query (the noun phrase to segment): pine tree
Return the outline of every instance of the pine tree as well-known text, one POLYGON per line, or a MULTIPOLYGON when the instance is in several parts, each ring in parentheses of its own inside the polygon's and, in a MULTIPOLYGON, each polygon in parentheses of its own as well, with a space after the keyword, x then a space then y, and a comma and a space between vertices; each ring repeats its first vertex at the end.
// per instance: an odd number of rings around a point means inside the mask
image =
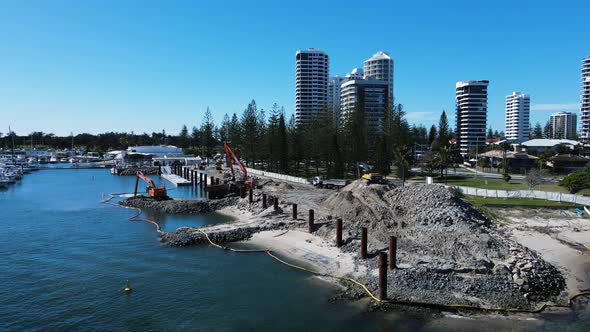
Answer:
POLYGON ((532 135, 533 138, 535 139, 539 139, 543 138, 543 130, 540 123, 538 121, 535 125, 532 135))
POLYGON ((202 137, 201 142, 203 145, 202 151, 205 157, 211 158, 213 154, 213 150, 215 146, 215 139, 214 135, 215 131, 215 127, 210 109, 207 107, 203 120, 201 127, 201 133, 202 137))
POLYGON ((446 112, 443 110, 439 121, 438 132, 438 146, 440 147, 447 146, 449 145, 450 133, 446 112))
POLYGON ((367 148, 368 144, 366 123, 362 100, 357 99, 355 108, 346 118, 346 131, 347 145, 349 150, 348 155, 348 159, 351 163, 353 167, 357 168, 360 162, 364 162, 367 161, 367 148))
POLYGON ((234 146, 238 150, 242 142, 241 139, 241 124, 236 113, 234 113, 231 118, 228 128, 228 139, 232 146, 234 146))
POLYGON ((221 125, 218 130, 218 136, 221 142, 224 143, 228 141, 229 139, 228 137, 230 122, 229 114, 225 113, 221 125))
POLYGON ((278 157, 278 164, 279 172, 284 174, 288 172, 288 144, 287 129, 285 124, 284 113, 284 109, 281 109, 281 114, 280 112, 277 133, 277 145, 278 149, 277 153, 278 157))
MULTIPOLYGON (((201 137, 199 129, 195 126, 192 127, 191 136, 191 145, 192 149, 196 151, 196 148, 201 146, 201 142, 200 139, 201 137)), ((201 152, 197 152, 195 153, 199 153, 201 152)))
POLYGON ((189 137, 188 130, 186 125, 183 125, 179 135, 180 141, 180 147, 184 149, 188 148, 189 137))
POLYGON ((550 139, 554 137, 554 134, 552 128, 550 120, 549 122, 548 120, 544 128, 543 133, 543 137, 547 139, 550 139))
POLYGON ((436 139, 438 135, 438 133, 437 129, 435 125, 432 125, 429 131, 428 138, 428 145, 431 146, 432 144, 436 139))
POLYGON ((390 143, 393 151, 393 158, 396 169, 397 176, 405 183, 405 180, 408 176, 411 163, 413 158, 412 153, 412 147, 409 138, 409 126, 407 121, 405 118, 405 113, 403 105, 398 104, 393 107, 392 118, 392 138, 390 143))
POLYGON ((260 136, 259 127, 259 116, 256 104, 254 100, 252 100, 244 111, 241 120, 242 142, 243 149, 242 154, 248 166, 256 162, 258 155, 257 150, 259 146, 259 140, 260 136))
POLYGON ((269 168, 270 172, 276 170, 278 161, 278 153, 279 149, 278 134, 279 119, 281 114, 278 104, 274 103, 271 109, 270 115, 268 119, 266 134, 266 149, 268 156, 269 168))

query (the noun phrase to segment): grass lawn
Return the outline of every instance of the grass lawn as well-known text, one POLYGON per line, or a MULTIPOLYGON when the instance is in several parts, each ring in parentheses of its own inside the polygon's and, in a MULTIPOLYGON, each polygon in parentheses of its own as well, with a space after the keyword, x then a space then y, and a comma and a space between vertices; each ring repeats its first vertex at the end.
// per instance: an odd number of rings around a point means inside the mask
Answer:
POLYGON ((577 207, 575 204, 571 203, 560 202, 544 200, 523 198, 512 198, 508 199, 496 198, 488 198, 472 196, 468 196, 466 195, 464 199, 476 207, 517 207, 540 208, 547 208, 570 209, 577 207))
MULTIPOLYGON (((502 179, 497 179, 477 177, 448 177, 448 185, 466 186, 469 187, 489 189, 508 190, 528 190, 529 186, 524 181, 518 180, 511 180, 507 182, 502 179)), ((547 183, 539 186, 535 186, 534 190, 540 190, 544 191, 568 193, 567 189, 554 183, 547 183)), ((590 190, 578 192, 580 194, 590 194, 590 190)), ((439 181, 443 181, 442 179, 438 179, 439 181)))

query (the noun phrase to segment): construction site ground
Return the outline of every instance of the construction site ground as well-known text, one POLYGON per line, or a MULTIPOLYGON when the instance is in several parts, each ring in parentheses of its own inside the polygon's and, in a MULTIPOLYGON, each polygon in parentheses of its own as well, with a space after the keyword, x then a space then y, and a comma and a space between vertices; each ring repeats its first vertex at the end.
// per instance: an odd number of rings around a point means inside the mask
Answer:
MULTIPOLYGON (((567 305, 571 296, 588 287, 590 261, 584 244, 589 245, 590 219, 581 219, 570 212, 539 209, 499 209, 492 211, 493 218, 489 219, 467 203, 454 190, 438 185, 414 184, 404 187, 369 184, 359 179, 339 191, 313 188, 309 185, 286 183, 261 178, 252 203, 246 198, 235 197, 209 202, 212 208, 203 208, 203 201, 196 202, 199 211, 213 210, 234 216, 235 221, 197 229, 183 228, 160 235, 163 244, 181 246, 207 243, 203 233, 209 234, 214 241, 223 243, 240 241, 258 248, 269 248, 287 257, 304 263, 323 273, 355 278, 374 291, 378 288, 377 252, 387 250, 389 236, 398 238, 397 268, 388 273, 387 298, 439 304, 459 304, 485 308, 508 308, 535 309, 545 303, 567 305), (368 259, 360 259, 360 227, 368 228, 368 259), (343 218, 343 247, 335 247, 336 218, 343 218), (312 235, 308 231, 308 212, 311 208, 315 212, 315 225, 312 235), (292 219, 292 204, 298 205, 298 218, 292 219), (262 208, 262 193, 268 196, 268 208, 262 208), (274 198, 279 200, 278 211, 273 208, 274 198)), ((346 284, 344 292, 348 298, 362 298, 367 294, 357 286, 346 284)), ((147 198, 142 202, 122 201, 124 205, 162 209, 162 205, 153 207, 147 198)), ((189 209, 192 202, 182 204, 189 209)))

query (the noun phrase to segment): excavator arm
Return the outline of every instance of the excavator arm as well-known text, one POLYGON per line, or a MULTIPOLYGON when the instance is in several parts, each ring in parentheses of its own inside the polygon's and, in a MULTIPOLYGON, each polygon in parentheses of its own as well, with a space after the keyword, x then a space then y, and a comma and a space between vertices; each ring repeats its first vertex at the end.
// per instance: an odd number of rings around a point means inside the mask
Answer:
POLYGON ((226 155, 227 161, 227 165, 230 169, 233 177, 235 178, 235 173, 233 167, 233 163, 237 164, 244 178, 247 178, 247 171, 246 169, 237 157, 233 150, 231 149, 227 143, 224 143, 224 148, 226 155))
POLYGON ((154 182, 150 178, 146 176, 140 171, 137 172, 137 177, 143 180, 148 183, 148 185, 152 187, 156 187, 154 182))
POLYGON ((162 186, 158 187, 155 184, 152 179, 143 174, 140 170, 136 174, 136 180, 135 185, 134 196, 137 196, 137 192, 139 179, 141 179, 149 184, 148 185, 147 191, 149 195, 155 198, 167 198, 167 193, 166 188, 162 186))

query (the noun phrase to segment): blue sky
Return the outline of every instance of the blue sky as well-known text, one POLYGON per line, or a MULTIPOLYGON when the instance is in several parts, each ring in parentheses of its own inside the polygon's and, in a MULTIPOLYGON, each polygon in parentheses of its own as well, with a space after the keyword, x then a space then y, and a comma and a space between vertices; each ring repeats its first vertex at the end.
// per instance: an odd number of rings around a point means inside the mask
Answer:
POLYGON ((0 132, 6 132, 9 124, 20 135, 36 130, 60 134, 113 131, 151 132, 156 131, 178 132, 183 124, 198 126, 208 105, 219 123, 224 113, 241 112, 252 98, 266 110, 276 101, 292 114, 294 107, 294 56, 297 49, 316 47, 329 53, 331 75, 344 75, 380 49, 388 51, 395 60, 395 101, 404 104, 410 122, 430 125, 437 122, 441 111, 446 109, 453 120, 455 82, 459 80, 490 79, 488 124, 495 129, 504 130, 504 97, 515 90, 531 94, 532 122, 545 122, 551 112, 561 110, 578 111, 581 59, 590 55, 590 1, 389 1, 353 2, 289 1, 0 1, 0 132))

